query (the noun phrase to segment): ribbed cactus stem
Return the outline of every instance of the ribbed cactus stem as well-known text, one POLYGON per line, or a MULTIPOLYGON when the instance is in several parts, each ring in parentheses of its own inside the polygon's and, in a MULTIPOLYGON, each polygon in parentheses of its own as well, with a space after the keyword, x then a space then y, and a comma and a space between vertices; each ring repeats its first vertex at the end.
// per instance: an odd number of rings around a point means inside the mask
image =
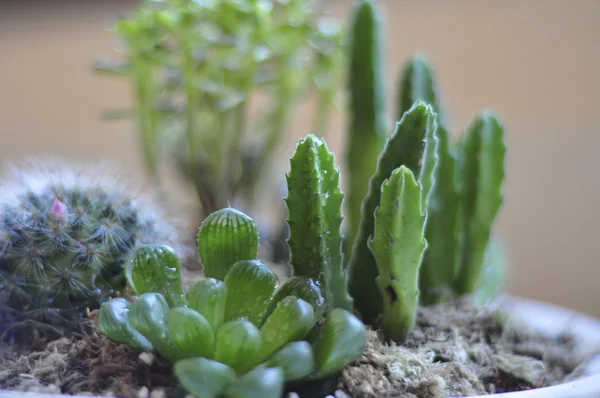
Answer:
POLYGON ((483 267, 484 258, 494 221, 503 201, 502 187, 505 173, 504 166, 506 149, 504 141, 503 127, 496 117, 486 112, 476 117, 468 129, 459 146, 458 165, 458 171, 460 187, 463 236, 461 261, 456 280, 455 288, 457 294, 465 294, 472 293, 478 287, 483 267))
POLYGON ((381 42, 380 23, 375 6, 369 1, 361 1, 355 10, 350 39, 350 56, 348 88, 350 100, 350 129, 348 138, 347 162, 349 175, 348 206, 348 214, 350 229, 348 238, 353 239, 357 237, 361 216, 361 208, 363 200, 369 190, 369 180, 374 172, 379 154, 389 134, 385 119, 385 98, 383 65, 381 51, 381 42))
POLYGON ((378 160, 377 167, 375 173, 371 178, 369 191, 362 208, 363 212, 359 233, 353 245, 352 256, 349 263, 349 291, 355 303, 355 308, 359 311, 365 322, 373 322, 382 311, 383 303, 375 279, 378 275, 375 259, 368 246, 367 241, 374 231, 374 213, 381 200, 381 184, 390 177, 393 171, 401 166, 405 166, 417 176, 423 191, 421 200, 424 208, 432 185, 432 175, 434 171, 436 162, 435 147, 437 143, 436 131, 437 127, 435 114, 431 106, 419 101, 409 110, 397 124, 395 132, 390 138, 378 160))
POLYGON ((443 127, 438 127, 438 145, 437 149, 438 163, 434 177, 434 184, 428 204, 427 211, 426 237, 428 245, 421 268, 420 286, 421 290, 421 301, 426 304, 440 302, 452 296, 452 288, 457 269, 460 256, 459 200, 456 176, 456 161, 450 145, 449 134, 443 127))
POLYGON ((402 166, 392 172, 390 178, 383 183, 381 189, 381 202, 375 213, 375 232, 368 244, 376 260, 378 271, 377 284, 383 299, 383 329, 386 337, 400 342, 405 340, 414 326, 419 297, 419 270, 427 244, 424 237, 425 215, 421 206, 421 190, 413 174, 408 168, 402 166))
POLYGON ((285 200, 288 210, 288 222, 290 229, 290 235, 288 241, 291 253, 291 261, 295 275, 311 278, 319 282, 327 307, 338 307, 351 310, 351 300, 346 289, 346 281, 342 261, 341 244, 342 240, 340 228, 342 220, 341 210, 343 195, 339 187, 339 171, 334 164, 334 155, 329 151, 325 142, 312 135, 309 135, 298 143, 294 156, 290 159, 291 169, 287 175, 288 195, 285 200))
POLYGON ((438 113, 438 120, 442 119, 441 118, 436 89, 436 84, 432 69, 426 59, 420 55, 413 55, 403 67, 399 84, 399 91, 397 101, 397 112, 396 116, 397 120, 401 119, 404 113, 410 109, 416 101, 422 101, 432 106, 434 110, 438 113))

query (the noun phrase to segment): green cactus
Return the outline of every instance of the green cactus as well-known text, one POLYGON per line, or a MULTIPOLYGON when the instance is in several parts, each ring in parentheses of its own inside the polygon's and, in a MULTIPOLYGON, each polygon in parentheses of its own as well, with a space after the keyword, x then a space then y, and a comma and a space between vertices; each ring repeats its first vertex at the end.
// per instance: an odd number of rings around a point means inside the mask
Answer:
POLYGON ((350 122, 348 138, 347 161, 349 175, 348 208, 348 216, 350 227, 347 238, 348 242, 346 247, 350 248, 352 240, 358 236, 362 213, 362 204, 369 188, 369 181, 375 170, 377 159, 389 135, 385 115, 385 96, 381 42, 380 21, 376 9, 369 0, 359 2, 354 12, 350 41, 348 88, 350 100, 350 122))
POLYGON ((376 263, 372 253, 368 247, 367 241, 374 231, 374 213, 376 208, 380 203, 382 183, 389 178, 392 172, 400 166, 405 166, 417 176, 422 189, 422 200, 424 209, 432 184, 432 177, 436 162, 435 149, 437 145, 436 128, 436 115, 431 106, 419 101, 408 111, 398 123, 395 131, 388 141, 378 160, 376 171, 370 181, 370 188, 363 204, 363 213, 360 232, 354 243, 352 254, 349 264, 348 286, 350 294, 354 298, 355 307, 361 314, 363 321, 371 323, 383 312, 383 302, 375 280, 378 275, 376 263))
POLYGON ((460 214, 456 170, 456 162, 449 139, 449 135, 445 128, 438 127, 438 164, 434 177, 434 183, 427 209, 426 239, 428 243, 428 248, 425 253, 420 274, 421 300, 424 304, 437 303, 453 296, 453 284, 459 264, 460 254, 460 227, 459 220, 460 214))
POLYGON ((502 188, 505 172, 504 167, 506 148, 504 142, 504 134, 503 127, 496 117, 490 113, 484 112, 474 120, 459 144, 458 149, 458 162, 459 188, 461 203, 461 226, 463 233, 461 260, 455 282, 455 289, 458 294, 465 294, 474 292, 480 282, 480 278, 483 267, 485 253, 489 242, 493 224, 500 207, 503 201, 502 188))
POLYGON ((386 337, 398 341, 404 341, 414 325, 419 298, 419 273, 422 260, 427 244, 424 237, 425 229, 425 214, 421 206, 421 189, 413 174, 408 168, 403 166, 393 171, 389 179, 385 180, 381 187, 381 201, 375 212, 375 223, 374 234, 368 242, 369 247, 375 257, 379 274, 376 281, 383 300, 383 330, 386 337))
POLYGON ((290 232, 288 242, 291 254, 291 262, 295 275, 311 278, 318 282, 324 297, 326 307, 351 310, 352 304, 346 288, 345 274, 342 262, 342 240, 340 228, 342 220, 341 210, 343 198, 339 185, 339 170, 335 167, 333 154, 329 151, 325 142, 312 135, 309 135, 298 143, 294 156, 290 159, 291 171, 287 174, 288 196, 285 200, 288 210, 288 221, 290 232))
POLYGON ((86 308, 95 309, 104 300, 125 288, 124 265, 133 247, 154 240, 176 243, 176 235, 171 227, 158 216, 160 209, 142 197, 135 198, 131 188, 125 191, 118 181, 101 169, 84 168, 80 170, 67 165, 45 163, 17 170, 13 179, 6 179, 0 193, 0 311, 9 323, 30 319, 67 328, 80 324, 71 320, 82 317, 86 308))
MULTIPOLYGON (((196 396, 208 398, 229 398, 280 397, 286 382, 323 378, 331 375, 360 357, 366 343, 366 328, 352 313, 340 308, 324 311, 324 301, 317 283, 310 278, 297 276, 289 280, 277 289, 275 275, 257 259, 237 261, 233 266, 223 265, 228 271, 223 281, 211 278, 197 282, 189 291, 186 302, 169 303, 160 292, 179 292, 181 282, 172 278, 173 270, 181 267, 174 257, 163 256, 159 262, 156 258, 169 249, 162 245, 139 247, 132 255, 137 261, 131 261, 130 281, 139 297, 132 303, 122 298, 111 300, 103 304, 99 311, 98 328, 110 338, 138 349, 151 350, 174 363, 173 370, 183 387, 196 396)), ((220 247, 230 236, 214 231, 215 244, 220 247)), ((245 231, 233 230, 233 238, 246 239, 245 231)))
POLYGON ((421 55, 413 55, 406 63, 401 71, 400 78, 397 102, 397 110, 396 117, 399 121, 407 110, 408 111, 416 101, 422 101, 432 106, 434 110, 438 115, 438 125, 442 120, 435 80, 432 69, 425 57, 421 55))

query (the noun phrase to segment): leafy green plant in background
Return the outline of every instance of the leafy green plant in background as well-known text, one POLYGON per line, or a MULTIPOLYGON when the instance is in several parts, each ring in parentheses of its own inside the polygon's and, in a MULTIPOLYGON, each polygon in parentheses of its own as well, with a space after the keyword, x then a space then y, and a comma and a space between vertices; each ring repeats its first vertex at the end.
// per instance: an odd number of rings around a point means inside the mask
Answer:
MULTIPOLYGON (((412 327, 417 305, 440 302, 462 295, 476 293, 478 300, 484 300, 485 292, 497 292, 496 286, 481 283, 482 272, 498 275, 492 268, 503 265, 490 244, 492 226, 502 202, 502 185, 504 177, 505 146, 502 125, 492 113, 484 112, 478 115, 458 142, 451 142, 446 122, 442 117, 432 69, 422 56, 414 56, 401 70, 396 109, 398 121, 394 132, 380 152, 372 153, 366 142, 377 143, 381 133, 377 122, 362 126, 351 122, 348 145, 349 153, 365 148, 364 156, 349 156, 347 160, 351 193, 350 214, 357 214, 357 198, 362 198, 358 228, 354 217, 350 226, 351 254, 348 260, 348 287, 356 308, 365 322, 373 323, 383 314, 384 330, 389 337, 401 340, 405 338, 412 327), (415 178, 421 192, 420 207, 412 206, 408 194, 411 178, 415 178), (364 186, 364 170, 376 169, 370 178, 368 192, 364 186), (423 231, 418 228, 423 215, 425 220, 423 231), (402 175, 404 184, 398 183, 402 175)), ((379 20, 375 6, 369 0, 362 0, 355 10, 352 30, 355 35, 350 52, 351 70, 362 72, 363 79, 350 79, 349 90, 352 104, 362 104, 351 108, 351 121, 379 120, 384 117, 382 104, 384 79, 378 64, 379 20), (368 77, 369 85, 363 84, 368 77)), ((501 278, 493 278, 497 284, 501 278)))
POLYGON ((133 116, 137 122, 144 157, 149 173, 158 180, 158 162, 165 154, 197 192, 204 217, 238 198, 241 205, 251 209, 259 195, 264 201, 266 184, 271 178, 270 166, 293 116, 292 110, 299 101, 311 94, 318 96, 318 106, 313 129, 317 134, 324 134, 330 106, 334 102, 343 58, 340 27, 326 14, 319 10, 313 1, 300 0, 252 1, 227 1, 145 0, 132 15, 117 21, 113 32, 122 40, 124 60, 120 61, 100 60, 95 66, 97 70, 125 77, 133 84, 135 98, 133 110, 108 112, 107 117, 133 116), (255 99, 259 105, 258 115, 250 108, 255 99), (266 106, 262 104, 260 96, 270 102, 266 106))
POLYGON ((160 209, 144 198, 136 197, 130 188, 126 191, 117 180, 90 169, 78 170, 67 165, 52 165, 42 162, 29 169, 19 168, 12 179, 5 180, 0 195, 0 314, 8 319, 0 323, 7 328, 22 321, 36 321, 64 328, 82 325, 72 320, 83 318, 86 308, 97 308, 101 302, 125 288, 124 263, 131 251, 142 242, 161 240, 177 243, 175 231, 159 214, 160 209))
MULTIPOLYGON (((174 252, 167 246, 158 244, 139 247, 130 257, 125 271, 129 285, 137 297, 132 301, 122 298, 116 298, 104 304, 99 311, 98 326, 109 338, 144 351, 154 351, 172 363, 175 375, 186 390, 197 397, 280 397, 286 383, 320 379, 332 375, 361 355, 366 341, 366 327, 350 312, 326 303, 319 280, 297 274, 278 287, 275 274, 255 257, 258 234, 249 217, 234 208, 224 208, 210 215, 200 227, 198 242, 200 254, 209 256, 202 261, 209 265, 207 277, 191 287, 186 296, 183 292, 179 262, 174 252), (223 280, 210 276, 224 275, 223 280), (216 270, 219 263, 224 270, 216 270)), ((341 250, 339 239, 336 246, 341 250)))

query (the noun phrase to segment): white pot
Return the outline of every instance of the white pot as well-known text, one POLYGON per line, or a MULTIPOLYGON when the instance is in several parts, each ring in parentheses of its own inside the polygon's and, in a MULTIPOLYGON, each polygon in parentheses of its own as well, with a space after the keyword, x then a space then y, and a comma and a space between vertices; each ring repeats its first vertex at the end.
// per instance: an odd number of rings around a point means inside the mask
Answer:
MULTIPOLYGON (((507 309, 509 314, 550 335, 556 335, 567 330, 580 340, 582 345, 600 345, 600 321, 580 313, 564 308, 541 302, 525 299, 512 297, 503 299, 503 306, 507 309)), ((585 375, 574 381, 555 386, 523 391, 490 395, 471 396, 470 398, 600 398, 600 354, 586 367, 585 375)), ((44 398, 73 397, 68 395, 57 395, 8 391, 0 391, 0 398, 44 398)))

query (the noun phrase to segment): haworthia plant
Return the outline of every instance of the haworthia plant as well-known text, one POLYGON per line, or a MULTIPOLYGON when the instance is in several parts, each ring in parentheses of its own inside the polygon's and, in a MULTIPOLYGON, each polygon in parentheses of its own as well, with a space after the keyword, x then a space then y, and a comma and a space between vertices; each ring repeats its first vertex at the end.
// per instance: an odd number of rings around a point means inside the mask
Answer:
POLYGON ((384 78, 381 43, 380 21, 376 9, 370 1, 361 1, 354 12, 354 18, 351 29, 348 86, 350 105, 350 122, 348 138, 347 160, 349 176, 348 207, 348 217, 350 227, 347 238, 350 244, 357 236, 362 215, 362 204, 369 188, 369 181, 375 170, 377 159, 389 135, 385 115, 385 101, 384 78))
POLYGON ((288 210, 288 221, 290 232, 288 242, 291 254, 290 262, 294 268, 295 275, 311 278, 319 283, 324 297, 326 307, 336 307, 351 310, 351 300, 347 292, 345 274, 342 262, 342 239, 340 230, 342 219, 341 211, 343 195, 339 187, 339 170, 335 167, 333 154, 329 151, 325 142, 312 135, 309 135, 298 143, 294 156, 290 160, 291 169, 287 175, 288 195, 285 200, 288 210))
POLYGON ((375 259, 368 246, 367 241, 374 231, 374 213, 381 200, 381 184, 390 177, 393 170, 405 165, 417 177, 423 191, 422 198, 422 204, 426 203, 432 184, 432 176, 436 163, 435 148, 437 144, 436 129, 436 115, 431 106, 419 101, 409 110, 397 124, 395 131, 388 141, 378 160, 376 170, 370 181, 369 192, 363 204, 363 211, 359 233, 353 245, 352 256, 349 263, 349 291, 355 302, 355 307, 360 313, 365 322, 372 323, 383 311, 383 302, 375 280, 378 276, 378 272, 375 259))
POLYGON ((399 342, 405 340, 414 325, 419 297, 419 272, 424 252, 427 246, 424 236, 425 216, 421 206, 421 189, 413 174, 408 168, 403 166, 393 171, 389 179, 383 182, 381 189, 381 202, 375 212, 375 225, 374 234, 368 244, 376 260, 379 275, 376 281, 383 299, 383 328, 385 336, 399 342))
POLYGON ((258 254, 259 238, 258 228, 250 217, 236 209, 229 207, 212 212, 202 223, 198 235, 198 247, 200 258, 203 264, 205 277, 223 280, 231 267, 238 261, 256 259, 258 254))
POLYGON ((458 294, 472 293, 479 285, 485 253, 490 239, 491 229, 499 209, 503 201, 502 188, 505 173, 504 166, 506 148, 504 142, 503 127, 496 117, 490 113, 486 112, 476 117, 459 144, 458 163, 459 186, 461 199, 461 219, 463 234, 461 260, 457 276, 455 280, 455 289, 458 294))
POLYGON ((177 254, 170 246, 159 244, 149 244, 140 247, 132 253, 126 263, 125 270, 125 276, 131 289, 137 294, 141 294, 147 292, 157 292, 163 295, 170 307, 180 306, 185 304, 185 296, 181 279, 181 269, 179 259, 177 254))
MULTIPOLYGON (((166 256, 157 262, 146 246, 136 249, 136 260, 129 263, 128 280, 139 296, 132 302, 121 297, 105 302, 99 311, 98 326, 109 338, 145 351, 155 351, 160 356, 174 362, 175 375, 188 392, 198 397, 213 398, 260 398, 281 396, 285 382, 317 379, 333 374, 360 357, 364 349, 367 333, 365 326, 352 313, 341 308, 325 311, 325 301, 318 282, 306 276, 294 276, 277 289, 275 274, 258 259, 237 261, 227 272, 223 280, 208 278, 197 282, 182 300, 171 307, 165 298, 182 289, 181 280, 173 277, 173 268, 179 270, 177 258, 166 256)), ((242 238, 248 235, 238 229, 233 229, 230 235, 216 232, 215 245, 223 248, 223 240, 242 238)), ((334 164, 325 147, 315 147, 319 162, 334 164)), ((337 188, 337 178, 327 166, 325 170, 337 188)), ((170 252, 167 246, 158 246, 165 254, 170 252)), ((340 251, 339 237, 335 244, 340 251)), ((343 277, 340 285, 345 288, 343 277)))

